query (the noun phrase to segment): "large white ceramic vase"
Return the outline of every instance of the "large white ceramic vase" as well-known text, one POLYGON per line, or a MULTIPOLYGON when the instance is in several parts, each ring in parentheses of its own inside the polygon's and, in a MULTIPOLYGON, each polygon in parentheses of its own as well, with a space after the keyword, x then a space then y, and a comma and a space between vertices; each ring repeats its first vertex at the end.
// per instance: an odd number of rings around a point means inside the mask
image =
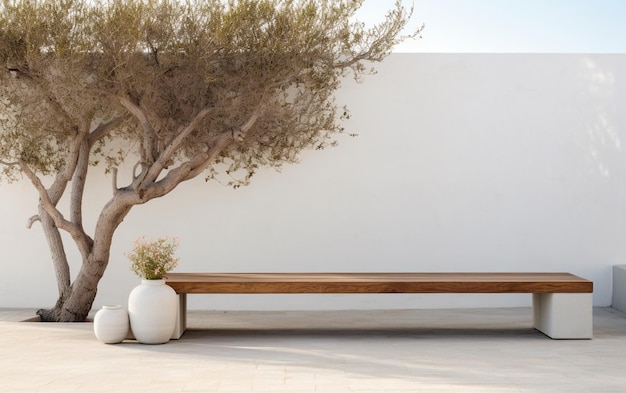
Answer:
POLYGON ((138 342, 145 344, 162 344, 168 342, 174 332, 176 320, 177 308, 177 296, 174 290, 169 286, 165 284, 165 280, 148 280, 144 279, 141 284, 133 289, 129 296, 128 310, 131 330, 138 342))

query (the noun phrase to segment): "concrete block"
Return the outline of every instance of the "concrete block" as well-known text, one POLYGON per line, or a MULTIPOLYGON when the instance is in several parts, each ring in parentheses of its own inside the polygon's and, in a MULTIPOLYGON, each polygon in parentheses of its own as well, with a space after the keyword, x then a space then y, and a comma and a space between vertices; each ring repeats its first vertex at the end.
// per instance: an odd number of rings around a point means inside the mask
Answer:
POLYGON ((591 339, 593 335, 593 307, 592 303, 593 293, 549 293, 547 294, 533 294, 533 307, 534 327, 541 332, 554 339, 591 339))
POLYGON ((174 331, 170 339, 180 339, 184 333, 187 327, 186 325, 187 319, 187 294, 178 294, 178 308, 177 312, 176 323, 174 331))
POLYGON ((626 313, 626 264, 621 265, 613 265, 613 282, 612 303, 612 307, 618 310, 626 313))

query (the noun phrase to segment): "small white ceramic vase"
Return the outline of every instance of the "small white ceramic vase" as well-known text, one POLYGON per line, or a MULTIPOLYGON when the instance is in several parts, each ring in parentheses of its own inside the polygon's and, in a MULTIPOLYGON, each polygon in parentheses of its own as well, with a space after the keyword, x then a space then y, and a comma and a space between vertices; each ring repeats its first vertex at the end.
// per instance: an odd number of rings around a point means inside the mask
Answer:
POLYGON ((167 343, 171 337, 175 328, 177 309, 177 296, 174 290, 169 286, 165 284, 165 280, 147 280, 143 279, 141 284, 133 289, 129 296, 128 310, 130 319, 130 324, 132 332, 137 341, 144 344, 160 344, 167 343))
POLYGON ((129 329, 129 317, 127 311, 119 305, 105 305, 95 314, 93 326, 94 326, 94 332, 98 340, 102 341, 103 343, 110 344, 120 343, 127 337, 129 329))

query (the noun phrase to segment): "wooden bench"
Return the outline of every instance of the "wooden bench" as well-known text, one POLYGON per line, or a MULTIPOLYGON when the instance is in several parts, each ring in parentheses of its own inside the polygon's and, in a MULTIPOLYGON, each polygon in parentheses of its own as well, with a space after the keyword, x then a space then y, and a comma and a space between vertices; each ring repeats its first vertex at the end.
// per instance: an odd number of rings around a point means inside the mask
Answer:
POLYGON ((592 339, 592 302, 593 282, 568 273, 168 273, 166 283, 175 290, 179 296, 180 304, 176 330, 172 338, 180 338, 186 329, 186 294, 347 294, 440 293, 528 293, 533 294, 533 315, 534 327, 553 339, 592 339))

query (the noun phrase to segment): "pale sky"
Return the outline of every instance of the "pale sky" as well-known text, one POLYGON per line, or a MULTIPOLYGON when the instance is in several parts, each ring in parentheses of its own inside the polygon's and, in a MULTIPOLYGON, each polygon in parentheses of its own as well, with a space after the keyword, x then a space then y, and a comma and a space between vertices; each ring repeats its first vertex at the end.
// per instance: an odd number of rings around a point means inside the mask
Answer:
MULTIPOLYGON (((411 23, 412 29, 424 23, 426 27, 420 40, 406 41, 396 48, 395 52, 444 52, 461 53, 465 52, 508 53, 626 53, 626 0, 414 0, 415 10, 411 23)), ((378 21, 386 10, 393 7, 394 0, 366 0, 358 18, 368 23, 378 21)), ((402 1, 410 7, 412 1, 402 1)))

